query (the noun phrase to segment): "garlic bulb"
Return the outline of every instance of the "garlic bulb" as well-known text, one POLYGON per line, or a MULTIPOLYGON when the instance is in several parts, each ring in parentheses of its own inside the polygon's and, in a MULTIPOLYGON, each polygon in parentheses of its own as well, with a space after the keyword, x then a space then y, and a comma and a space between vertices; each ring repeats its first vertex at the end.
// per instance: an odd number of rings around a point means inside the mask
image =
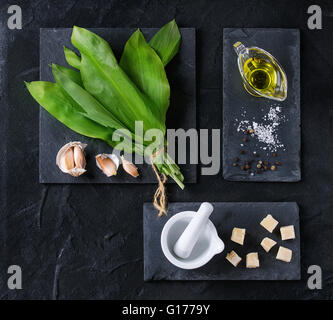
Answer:
POLYGON ((121 156, 122 164, 125 171, 129 174, 135 178, 139 176, 138 170, 136 166, 131 162, 125 159, 124 156, 121 156))
POLYGON ((100 154, 96 156, 96 164, 98 167, 98 168, 102 170, 104 174, 108 177, 110 177, 117 174, 117 170, 119 166, 119 158, 114 154, 100 154))
POLYGON ((86 166, 86 162, 84 154, 84 150, 87 145, 77 141, 75 142, 70 142, 63 146, 59 151, 56 158, 56 163, 62 172, 67 173, 73 176, 73 177, 77 177, 86 172, 85 168, 86 166))

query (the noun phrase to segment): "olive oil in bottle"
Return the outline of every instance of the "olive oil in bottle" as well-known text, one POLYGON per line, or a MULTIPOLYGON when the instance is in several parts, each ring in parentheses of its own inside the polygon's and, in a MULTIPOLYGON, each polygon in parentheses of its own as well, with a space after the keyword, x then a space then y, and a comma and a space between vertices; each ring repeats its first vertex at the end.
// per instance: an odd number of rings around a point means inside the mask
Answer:
POLYGON ((259 91, 263 90, 274 93, 277 83, 277 79, 276 72, 274 66, 267 61, 267 60, 255 57, 247 59, 244 65, 244 73, 250 85, 259 91))
POLYGON ((243 80, 244 88, 252 95, 258 97, 263 97, 284 102, 287 96, 287 78, 285 73, 278 61, 270 54, 261 48, 255 47, 246 47, 240 42, 236 42, 233 46, 238 56, 238 67, 243 80))

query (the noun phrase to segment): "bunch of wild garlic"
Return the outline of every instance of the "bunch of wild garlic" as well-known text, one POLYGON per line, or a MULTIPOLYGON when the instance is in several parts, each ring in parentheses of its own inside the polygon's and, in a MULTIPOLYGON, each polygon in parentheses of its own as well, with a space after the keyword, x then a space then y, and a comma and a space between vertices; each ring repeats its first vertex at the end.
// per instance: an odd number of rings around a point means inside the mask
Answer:
MULTIPOLYGON (((120 143, 125 152, 134 152, 142 154, 152 141, 145 141, 135 133, 135 121, 141 121, 143 128, 143 133, 150 129, 158 129, 163 133, 158 145, 163 146, 152 155, 151 160, 154 171, 162 174, 162 179, 157 175, 161 187, 165 175, 172 177, 177 184, 183 189, 183 182, 184 178, 179 168, 165 151, 166 114, 170 101, 170 87, 165 71, 165 67, 178 51, 181 39, 177 23, 173 20, 160 29, 148 43, 139 29, 134 32, 126 44, 119 63, 113 53, 108 43, 100 37, 88 30, 74 26, 71 38, 72 45, 80 51, 79 55, 68 48, 64 48, 66 59, 69 65, 78 70, 52 64, 52 70, 56 83, 41 81, 26 83, 27 88, 36 101, 52 115, 68 127, 83 135, 104 140, 115 149, 120 143), (113 139, 119 129, 124 131, 120 139, 113 139)), ((161 189, 156 192, 161 195, 161 189)))

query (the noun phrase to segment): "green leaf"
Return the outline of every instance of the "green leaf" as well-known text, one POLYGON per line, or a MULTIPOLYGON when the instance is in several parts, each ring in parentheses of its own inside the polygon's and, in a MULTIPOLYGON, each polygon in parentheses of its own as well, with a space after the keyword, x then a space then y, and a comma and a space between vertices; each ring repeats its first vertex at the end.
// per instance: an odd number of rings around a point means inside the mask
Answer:
POLYGON ((80 69, 80 65, 81 61, 80 57, 73 51, 68 48, 64 46, 64 50, 65 58, 68 64, 73 67, 77 69, 80 69))
POLYGON ((145 93, 154 103, 158 109, 160 114, 159 115, 162 122, 165 123, 167 109, 168 109, 170 101, 170 86, 161 60, 155 51, 149 46, 139 28, 136 32, 134 32, 126 44, 119 64, 122 68, 141 91, 145 93))
POLYGON ((135 121, 143 121, 143 127, 144 131, 153 128, 160 129, 165 133, 165 123, 161 121, 158 109, 154 106, 152 101, 140 91, 118 64, 116 59, 110 47, 107 42, 95 34, 85 29, 74 26, 71 40, 73 45, 80 51, 81 59, 80 71, 85 89, 89 92, 122 123, 131 131, 135 133, 135 121))
POLYGON ((168 23, 159 30, 153 37, 149 42, 149 45, 157 52, 163 63, 165 67, 177 53, 181 42, 181 35, 179 31, 178 27, 174 19, 168 23))
MULTIPOLYGON (((77 71, 70 68, 58 65, 56 65, 58 70, 60 71, 66 76, 78 85, 82 87, 83 87, 83 85, 80 73, 77 71)), ((50 66, 53 68, 53 65, 50 66)))
POLYGON ((109 112, 91 95, 79 85, 70 78, 64 71, 64 67, 59 66, 55 64, 52 64, 52 71, 57 84, 63 93, 75 108, 81 112, 85 112, 87 117, 96 122, 106 127, 109 127, 113 129, 119 129, 124 128, 124 125, 122 124, 109 112))
POLYGON ((56 84, 51 82, 41 81, 33 81, 35 82, 26 83, 27 88, 35 100, 53 116, 68 127, 77 132, 86 136, 103 139, 104 140, 109 140, 113 131, 89 119, 82 113, 78 112, 76 108, 71 104, 56 84))
POLYGON ((85 113, 85 116, 98 123, 102 125, 110 128, 114 130, 118 129, 124 129, 128 130, 131 134, 127 138, 137 142, 138 143, 142 143, 142 138, 137 136, 127 128, 111 113, 83 88, 78 84, 72 80, 76 72, 69 72, 69 68, 59 66, 55 64, 52 64, 52 68, 53 74, 58 86, 66 97, 77 110, 85 113))
MULTIPOLYGON (((102 139, 115 149, 120 142, 112 141, 112 136, 116 135, 115 130, 111 128, 103 126, 90 119, 84 114, 80 112, 70 103, 57 84, 50 82, 40 81, 29 82, 25 82, 27 88, 35 100, 47 111, 54 117, 69 128, 78 133, 88 137, 102 139)), ((122 142, 125 147, 125 152, 132 152, 134 148, 130 140, 126 139, 122 142)))

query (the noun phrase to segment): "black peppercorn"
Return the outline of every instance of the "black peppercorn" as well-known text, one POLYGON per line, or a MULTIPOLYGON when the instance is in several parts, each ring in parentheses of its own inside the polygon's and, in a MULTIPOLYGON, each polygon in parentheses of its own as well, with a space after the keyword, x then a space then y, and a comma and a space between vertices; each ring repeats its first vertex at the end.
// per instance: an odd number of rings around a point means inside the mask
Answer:
POLYGON ((245 154, 245 151, 244 150, 240 150, 240 154, 245 154))

